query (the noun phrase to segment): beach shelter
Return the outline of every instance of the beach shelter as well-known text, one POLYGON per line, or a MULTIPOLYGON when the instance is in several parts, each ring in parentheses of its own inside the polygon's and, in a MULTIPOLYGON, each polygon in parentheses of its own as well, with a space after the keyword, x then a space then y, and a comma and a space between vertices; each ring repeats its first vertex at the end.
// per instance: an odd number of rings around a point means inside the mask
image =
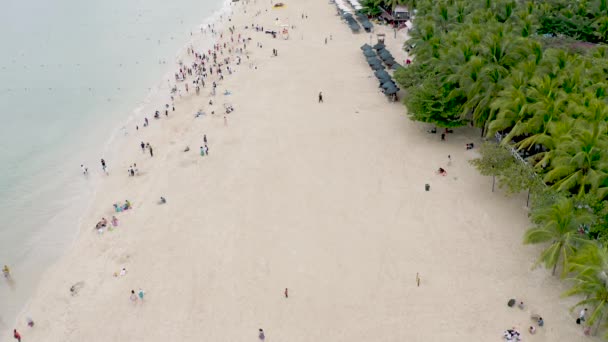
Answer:
POLYGON ((378 43, 372 47, 375 49, 378 50, 384 49, 385 47, 384 43, 378 43))
POLYGON ((366 57, 374 57, 376 56, 376 52, 375 54, 372 50, 364 50, 363 53, 366 57))
POLYGON ((370 66, 373 70, 377 71, 375 70, 381 70, 386 68, 381 64, 370 64, 370 66))
POLYGON ((360 47, 360 49, 365 51, 366 50, 372 50, 372 47, 368 44, 367 43, 365 44, 364 45, 360 47))

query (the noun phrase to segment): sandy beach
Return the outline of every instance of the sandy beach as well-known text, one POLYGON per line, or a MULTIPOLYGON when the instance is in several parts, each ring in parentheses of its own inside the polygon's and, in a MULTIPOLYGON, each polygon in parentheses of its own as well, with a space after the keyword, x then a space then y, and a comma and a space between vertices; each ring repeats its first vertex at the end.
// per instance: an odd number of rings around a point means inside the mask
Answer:
MULTIPOLYGON (((230 70, 218 84, 216 96, 210 95, 215 73, 198 96, 178 82, 181 95, 175 97, 175 110, 136 130, 133 123, 119 160, 107 160, 111 174, 104 176, 98 164, 89 163, 89 177, 102 177, 101 186, 74 245, 44 276, 41 284, 15 325, 25 341, 256 341, 261 327, 267 341, 501 341, 503 331, 515 326, 523 332, 524 341, 588 341, 569 308, 576 300, 559 298, 566 286, 544 269, 531 269, 541 248, 522 245, 522 234, 529 227, 524 195, 512 197, 491 190, 491 178, 481 177, 467 161, 477 156, 475 149, 465 150, 466 142, 480 143, 477 130, 458 129, 441 142, 438 134, 425 133, 430 127, 409 120, 404 105, 387 101, 358 47, 371 41, 368 33, 353 34, 337 15, 334 5, 325 1, 301 0, 287 3, 283 9, 273 9, 269 1, 234 3, 231 16, 216 24, 218 44, 228 43, 218 60, 231 56, 230 70), (279 31, 279 23, 294 26, 287 40, 254 30, 252 24, 279 31), (527 332, 531 314, 541 314, 546 324, 533 337, 527 332), (117 228, 99 233, 93 227, 103 217, 109 220, 114 214, 119 222, 117 228), (115 214, 113 203, 132 202, 133 209, 115 214), (243 54, 234 52, 239 36, 250 39, 243 54), (506 307, 510 297, 526 302, 525 309, 506 307), (130 300, 131 290, 145 290, 144 300, 130 300), (138 146, 143 140, 154 147, 154 157, 138 146), (199 155, 205 134, 208 140, 209 155, 199 155), (139 174, 131 178, 126 172, 136 162, 139 174), (447 170, 447 177, 435 173, 440 166, 447 170), (26 317, 34 319, 35 327, 27 327, 26 317), (231 105, 235 111, 225 115, 225 105, 231 105), (197 118, 194 114, 201 109, 207 114, 197 118), (162 195, 168 203, 157 203, 162 195), (75 296, 69 291, 77 283, 75 296), (125 267, 126 274, 114 277, 125 267), (316 99, 323 92, 323 104, 316 99)), ((407 57, 401 47, 407 34, 377 25, 374 30, 387 33, 387 47, 400 63, 407 57)), ((185 55, 184 64, 191 64, 195 56, 185 55)))

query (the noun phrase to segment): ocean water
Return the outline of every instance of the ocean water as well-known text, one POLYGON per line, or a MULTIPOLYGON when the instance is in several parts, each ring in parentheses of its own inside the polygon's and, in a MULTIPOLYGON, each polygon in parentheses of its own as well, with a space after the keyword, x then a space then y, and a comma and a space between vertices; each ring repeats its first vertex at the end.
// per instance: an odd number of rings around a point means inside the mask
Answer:
POLYGON ((15 282, 0 281, 0 331, 12 328, 15 317, 27 301, 45 268, 58 258, 75 239, 79 226, 79 221, 94 194, 96 181, 101 175, 99 161, 123 126, 147 105, 158 87, 166 81, 164 77, 175 65, 176 55, 199 30, 200 26, 210 21, 212 16, 227 5, 224 0, 116 0, 94 1, 64 0, 4 0, 0 13, 0 166, 0 265, 9 264, 15 282), (83 162, 89 169, 90 175, 84 178, 79 171, 83 162))

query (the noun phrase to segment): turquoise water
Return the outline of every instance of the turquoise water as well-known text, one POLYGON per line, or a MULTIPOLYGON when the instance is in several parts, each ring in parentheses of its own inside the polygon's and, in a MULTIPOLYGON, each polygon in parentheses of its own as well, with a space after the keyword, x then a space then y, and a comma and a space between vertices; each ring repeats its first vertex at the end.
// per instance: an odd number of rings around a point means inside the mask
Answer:
POLYGON ((11 265, 15 283, 0 282, 0 330, 11 329, 15 316, 23 307, 45 268, 59 256, 74 239, 78 229, 78 221, 93 195, 101 158, 111 138, 144 102, 174 64, 176 54, 211 15, 222 7, 224 0, 138 0, 128 1, 108 0, 95 2, 71 0, 6 0, 0 13, 0 126, 0 211, 2 219, 0 227, 0 264, 11 265), (86 179, 80 173, 80 163, 85 163, 92 172, 86 179))

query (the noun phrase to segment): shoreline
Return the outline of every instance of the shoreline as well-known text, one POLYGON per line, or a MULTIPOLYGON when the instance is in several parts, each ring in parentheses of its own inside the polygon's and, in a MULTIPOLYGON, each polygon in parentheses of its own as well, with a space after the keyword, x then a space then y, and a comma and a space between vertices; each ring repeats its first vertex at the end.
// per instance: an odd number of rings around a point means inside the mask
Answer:
MULTIPOLYGON (((126 136, 124 133, 126 127, 131 126, 135 126, 134 122, 143 118, 157 105, 154 100, 160 101, 161 93, 168 90, 164 82, 167 78, 171 76, 171 65, 173 65, 173 61, 166 61, 167 67, 159 81, 155 83, 149 88, 149 92, 144 96, 143 100, 139 101, 126 117, 120 118, 111 130, 110 135, 98 148, 102 155, 116 156, 120 156, 119 150, 124 142, 120 140, 126 136)), ((90 214, 96 198, 103 184, 100 177, 89 177, 86 191, 90 191, 90 198, 87 199, 88 203, 77 219, 76 230, 68 236, 64 237, 70 241, 66 244, 66 247, 60 254, 59 258, 46 268, 39 277, 35 289, 41 286, 46 274, 76 244, 83 233, 84 222, 90 214)), ((212 12, 209 16, 204 18, 201 23, 195 25, 197 28, 207 24, 212 24, 219 21, 222 14, 230 12, 231 6, 231 0, 224 0, 219 9, 212 12)), ((13 326, 16 326, 20 317, 27 317, 26 312, 32 298, 30 296, 14 318, 13 326)), ((181 56, 185 53, 186 47, 196 38, 190 37, 175 53, 173 59, 177 60, 181 56)), ((3 328, 0 331, 3 335, 7 335, 11 325, 1 322, 5 325, 7 331, 2 333, 3 328)), ((209 40, 209 38, 197 36, 198 39, 205 39, 209 40)), ((79 175, 79 172, 74 172, 75 175, 79 175)), ((120 157, 115 160, 120 162, 120 157)), ((196 32, 193 27, 192 32, 196 32)), ((0 337, 0 341, 4 340, 0 337)))
MULTIPOLYGON (((497 200, 481 190, 470 195, 469 202, 454 203, 470 184, 481 188, 480 176, 464 161, 474 154, 464 154, 453 145, 438 145, 422 135, 425 146, 412 145, 418 137, 405 137, 404 129, 414 136, 424 129, 403 116, 403 105, 389 103, 366 82, 372 74, 358 48, 365 35, 353 36, 338 18, 327 15, 332 4, 304 2, 281 11, 297 16, 297 5, 311 12, 311 22, 296 20, 296 29, 289 41, 272 40, 265 34, 246 31, 266 48, 249 47, 255 70, 245 63, 221 85, 213 108, 222 110, 220 102, 231 102, 236 110, 226 125, 220 116, 192 119, 193 110, 206 106, 207 96, 182 98, 169 118, 155 122, 140 135, 151 141, 160 160, 142 159, 139 176, 127 180, 121 169, 140 156, 137 150, 124 154, 111 167, 111 175, 95 198, 69 251, 43 275, 35 296, 19 317, 21 323, 28 308, 35 312, 33 329, 17 324, 23 336, 43 337, 47 340, 111 340, 126 337, 131 340, 163 340, 169 337, 196 340, 203 327, 210 338, 234 341, 263 326, 270 338, 301 340, 326 336, 330 341, 366 337, 389 341, 396 336, 425 339, 442 336, 445 341, 482 335, 487 339, 497 322, 481 318, 482 329, 465 320, 478 310, 466 302, 480 294, 489 301, 493 282, 504 278, 481 259, 481 269, 492 277, 476 273, 481 286, 463 287, 464 279, 456 279, 457 290, 445 287, 454 279, 434 261, 438 245, 447 250, 441 257, 453 257, 451 266, 467 275, 466 265, 480 256, 454 247, 467 246, 485 256, 495 254, 492 234, 502 235, 511 243, 509 232, 486 232, 479 236, 473 228, 458 233, 487 239, 488 246, 470 246, 472 239, 422 229, 453 225, 464 230, 479 200, 497 200), (120 216, 118 231, 99 235, 85 228, 106 214, 112 200, 132 199, 135 209, 120 216), (458 159, 448 171, 457 175, 438 180, 427 164, 440 164, 449 152, 458 159), (297 43, 301 30, 306 30, 306 48, 315 48, 320 57, 310 56, 319 70, 305 74, 308 60, 296 54, 306 50, 297 43), (418 154, 406 162, 417 171, 408 174, 417 186, 397 178, 408 169, 392 161, 414 149, 418 154), (150 295, 146 303, 133 307, 124 292, 142 285, 150 295), (325 75, 341 65, 360 82, 356 87, 325 75), (337 42, 353 51, 324 50, 320 35, 328 27, 337 42), (457 302, 445 309, 452 322, 431 309, 445 291, 457 302), (211 155, 204 160, 197 156, 201 133, 211 131, 211 155), (452 335, 429 333, 437 319, 458 331, 452 335), (77 297, 68 296, 66 288, 85 277, 86 285, 77 297), (423 294, 408 281, 417 270, 422 274, 423 294), (454 220, 439 217, 434 210, 456 207, 454 220), (129 274, 123 279, 113 279, 111 273, 128 263, 129 274), (321 110, 313 101, 320 87, 327 98, 321 110), (103 336, 95 335, 100 320, 114 328, 103 336), (289 308, 280 294, 286 285, 292 294, 289 308), (160 194, 167 194, 168 204, 160 208, 154 203, 160 194), (420 188, 425 181, 432 183, 432 192, 425 194, 420 188), (278 58, 268 57, 271 46, 279 50, 278 58), (412 249, 401 254, 395 241, 412 249), (231 98, 221 97, 223 88, 232 90, 231 98), (201 330, 190 327, 190 321, 201 322, 201 330), (181 151, 189 145, 194 158, 181 151), (385 144, 396 150, 382 152, 385 144), (407 244, 413 237, 420 246, 407 244), (157 316, 166 313, 169 323, 157 316), (379 120, 391 121, 380 128, 379 120), (381 334, 372 327, 390 331, 381 334), (358 328, 357 321, 369 319, 358 328), (194 189, 211 195, 211 200, 194 189), (404 190, 411 198, 396 193, 404 190), (278 103, 258 101, 258 97, 278 103), (379 278, 365 280, 367 274, 379 278), (363 190, 349 189, 355 184, 363 190), (324 59, 329 66, 319 65, 324 59)), ((485 225, 493 221, 489 214, 525 226, 524 215, 510 202, 511 209, 486 207, 481 219, 485 225)), ((520 325, 526 321, 523 315, 496 308, 494 302, 480 309, 508 329, 507 318, 520 325)), ((550 283, 552 294, 560 286, 536 269, 536 282, 550 283)), ((552 327, 565 320, 561 312, 549 312, 546 319, 552 327)), ((533 339, 555 339, 556 333, 549 327, 533 339)), ((516 293, 532 296, 531 291, 513 288, 511 293, 499 293, 505 298, 516 293)), ((242 25, 253 19, 238 13, 234 25, 242 25)), ((255 20, 271 26, 272 18, 265 14, 255 20)), ((533 272, 512 275, 522 282, 533 272)), ((398 54, 397 42, 391 42, 391 52, 398 54)), ((122 143, 137 141, 132 133, 122 143)), ((449 138, 464 141, 469 138, 454 135, 449 138)), ((566 335, 574 336, 572 329, 564 328, 566 335)), ((262 5, 246 3, 258 10, 262 5)), ((243 9, 244 1, 233 6, 243 9)), ((120 146, 130 151, 135 146, 120 146)))

